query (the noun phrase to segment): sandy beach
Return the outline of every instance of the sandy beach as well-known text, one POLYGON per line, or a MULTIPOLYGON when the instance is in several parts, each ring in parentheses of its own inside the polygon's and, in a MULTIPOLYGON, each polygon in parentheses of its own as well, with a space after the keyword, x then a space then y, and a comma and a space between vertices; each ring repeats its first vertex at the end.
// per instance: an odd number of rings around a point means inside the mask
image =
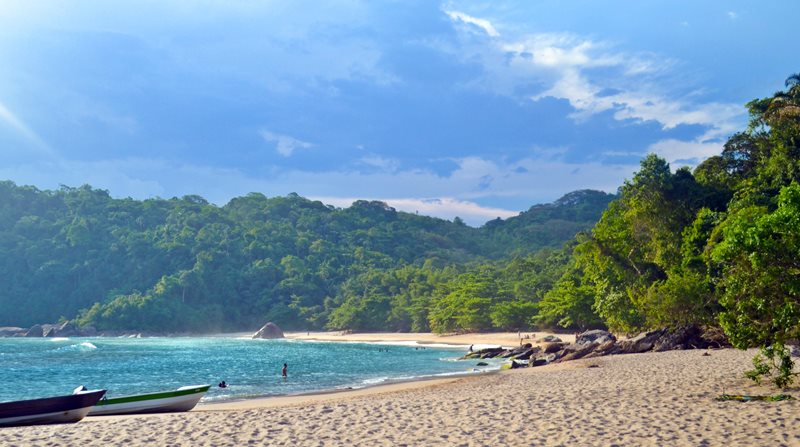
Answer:
MULTIPOLYGON (((231 446, 261 445, 466 446, 677 446, 761 446, 800 445, 800 401, 766 402, 717 402, 713 398, 723 393, 767 394, 776 392, 765 386, 755 386, 743 377, 753 353, 729 349, 706 351, 677 351, 604 357, 469 377, 396 384, 345 392, 200 405, 190 413, 115 417, 94 417, 69 425, 0 428, 0 446, 136 446, 140 445, 231 446)), ((798 390, 788 391, 793 397, 800 398, 798 390)))
POLYGON ((574 334, 556 334, 549 332, 510 332, 463 334, 407 333, 357 333, 335 332, 290 332, 285 334, 286 338, 305 340, 358 342, 416 342, 422 345, 427 344, 441 344, 482 347, 495 346, 513 347, 518 346, 522 343, 534 343, 538 340, 548 335, 555 335, 565 342, 574 342, 575 338, 574 334))

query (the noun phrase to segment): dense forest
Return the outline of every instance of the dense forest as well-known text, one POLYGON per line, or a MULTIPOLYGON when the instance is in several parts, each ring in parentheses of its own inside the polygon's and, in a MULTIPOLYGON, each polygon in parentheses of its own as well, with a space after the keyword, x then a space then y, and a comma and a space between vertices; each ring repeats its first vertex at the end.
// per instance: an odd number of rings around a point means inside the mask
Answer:
POLYGON ((203 332, 252 330, 270 319, 289 329, 335 328, 413 330, 472 328, 474 324, 487 328, 529 324, 499 316, 510 309, 523 309, 557 278, 567 256, 550 258, 542 249, 555 250, 581 230, 590 228, 614 196, 596 191, 576 191, 551 204, 538 205, 510 219, 493 221, 481 228, 471 228, 457 218, 450 221, 395 211, 382 202, 359 201, 343 210, 294 195, 269 198, 256 193, 234 199, 220 208, 196 196, 152 200, 112 199, 107 192, 86 186, 47 192, 2 181, 0 193, 0 325, 28 325, 67 318, 104 330, 127 330, 165 332, 203 332), (465 279, 472 276, 493 286, 483 291, 481 307, 498 314, 494 320, 457 322, 447 312, 442 298, 463 288, 465 279), (496 284, 500 278, 509 285, 500 287, 496 284))

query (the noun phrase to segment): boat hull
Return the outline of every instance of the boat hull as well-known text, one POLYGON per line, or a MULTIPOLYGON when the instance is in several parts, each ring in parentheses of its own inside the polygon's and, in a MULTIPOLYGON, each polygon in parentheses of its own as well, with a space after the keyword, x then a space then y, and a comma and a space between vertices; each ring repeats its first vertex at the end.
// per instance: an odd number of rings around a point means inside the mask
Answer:
POLYGON ((79 421, 85 417, 101 397, 105 394, 106 390, 94 390, 71 395, 21 401, 0 403, 0 426, 14 426, 63 423, 71 423, 79 421))
POLYGON ((210 385, 183 387, 175 391, 128 396, 101 400, 89 411, 89 416, 156 413, 183 412, 192 410, 210 387, 210 385))

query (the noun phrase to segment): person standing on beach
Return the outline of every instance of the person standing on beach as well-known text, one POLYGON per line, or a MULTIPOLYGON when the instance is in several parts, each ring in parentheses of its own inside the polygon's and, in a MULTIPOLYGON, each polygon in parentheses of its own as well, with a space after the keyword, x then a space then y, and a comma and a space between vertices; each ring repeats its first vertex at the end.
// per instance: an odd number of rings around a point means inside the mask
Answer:
POLYGON ((287 377, 287 369, 288 367, 286 363, 283 364, 282 373, 282 377, 285 378, 287 377))

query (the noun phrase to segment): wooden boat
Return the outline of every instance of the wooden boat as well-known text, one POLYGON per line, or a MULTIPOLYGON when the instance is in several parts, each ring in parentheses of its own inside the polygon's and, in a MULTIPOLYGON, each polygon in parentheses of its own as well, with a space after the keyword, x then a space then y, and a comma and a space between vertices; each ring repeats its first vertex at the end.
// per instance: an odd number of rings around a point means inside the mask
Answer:
POLYGON ((102 398, 107 390, 90 390, 88 391, 77 391, 71 395, 0 403, 0 426, 13 426, 62 423, 71 423, 79 421, 85 417, 93 406, 102 398))
POLYGON ((181 387, 174 391, 160 392, 101 399, 89 412, 89 416, 151 413, 182 412, 191 410, 209 389, 211 385, 198 385, 181 387))

